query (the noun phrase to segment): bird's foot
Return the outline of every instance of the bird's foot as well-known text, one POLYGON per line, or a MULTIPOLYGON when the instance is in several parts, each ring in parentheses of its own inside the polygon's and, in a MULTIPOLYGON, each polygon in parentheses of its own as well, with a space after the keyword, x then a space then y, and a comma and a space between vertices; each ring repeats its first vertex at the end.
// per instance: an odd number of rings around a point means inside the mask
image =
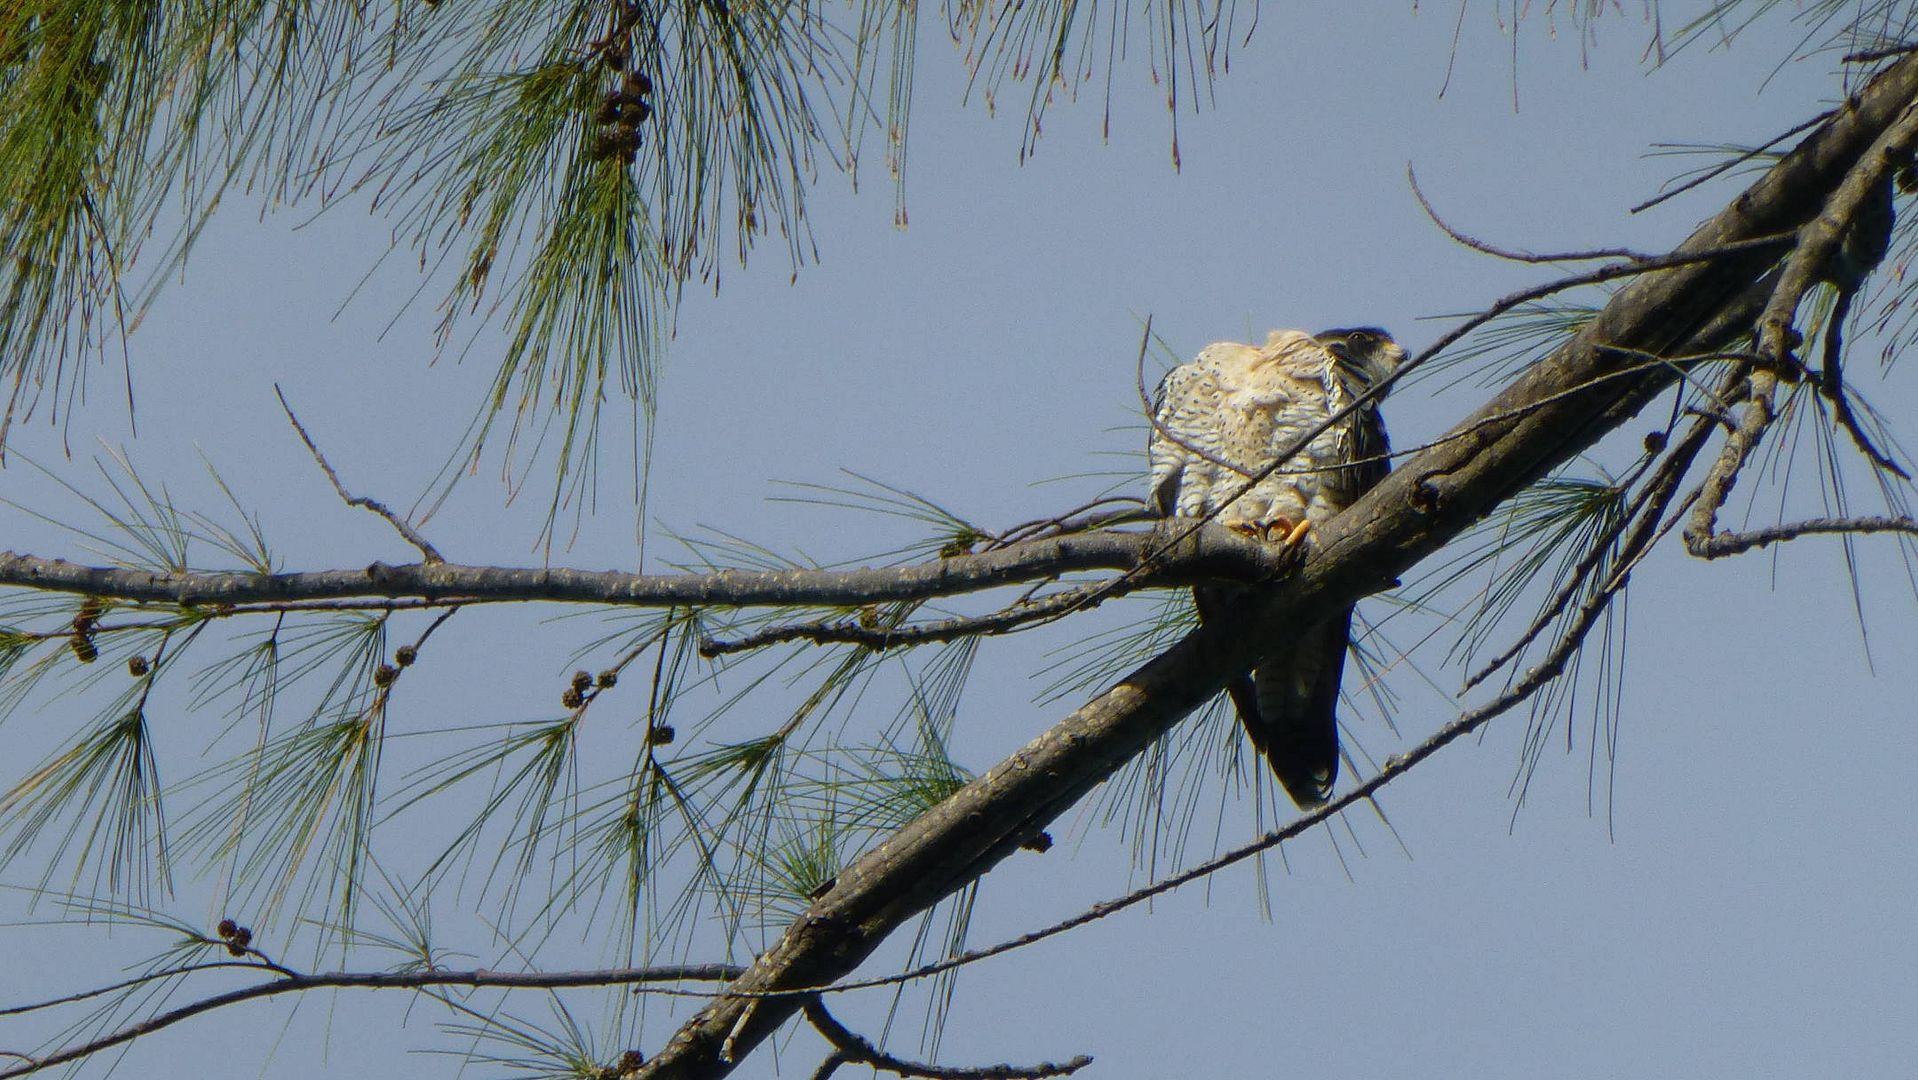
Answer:
POLYGON ((1299 546, 1310 531, 1311 526, 1309 520, 1301 520, 1296 523, 1283 515, 1263 520, 1237 519, 1222 522, 1226 527, 1258 541, 1290 548, 1299 546))
POLYGON ((1266 534, 1265 539, 1269 542, 1279 543, 1287 547, 1298 547, 1310 532, 1311 524, 1309 520, 1300 520, 1296 524, 1282 517, 1265 524, 1266 534))

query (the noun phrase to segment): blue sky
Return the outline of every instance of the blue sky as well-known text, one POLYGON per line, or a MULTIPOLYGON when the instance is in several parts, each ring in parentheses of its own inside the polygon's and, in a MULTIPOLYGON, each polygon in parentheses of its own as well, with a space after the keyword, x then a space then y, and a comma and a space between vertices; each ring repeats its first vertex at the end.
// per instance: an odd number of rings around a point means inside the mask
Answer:
MULTIPOLYGON (((1057 512, 1144 462, 1133 364, 1144 319, 1180 353, 1280 326, 1384 325, 1416 351, 1466 312, 1542 274, 1461 249, 1424 218, 1406 182, 1409 163, 1438 210, 1461 230, 1514 249, 1669 248, 1736 190, 1723 182, 1637 217, 1625 212, 1687 164, 1645 153, 1654 142, 1758 142, 1812 114, 1838 93, 1833 55, 1777 66, 1798 34, 1781 19, 1725 49, 1693 48, 1660 69, 1639 62, 1644 25, 1613 17, 1585 63, 1574 28, 1527 20, 1517 50, 1489 11, 1468 11, 1448 86, 1454 10, 1270 4, 1203 111, 1179 116, 1180 169, 1171 168, 1168 121, 1138 61, 1120 76, 1111 139, 1101 140, 1098 86, 1052 108, 1035 156, 1020 165, 1017 94, 990 117, 931 26, 920 58, 902 232, 878 168, 856 193, 828 174, 810 200, 822 257, 793 278, 772 247, 712 293, 690 288, 665 368, 652 471, 648 568, 675 555, 668 533, 713 528, 833 561, 882 550, 904 535, 897 523, 779 501, 776 480, 841 484, 849 468, 922 493, 989 525, 1057 512)), ((1269 918, 1249 868, 965 972, 941 1053, 961 1064, 1095 1056, 1092 1076, 1894 1076, 1909 1068, 1918 939, 1911 910, 1913 595, 1889 540, 1859 545, 1869 666, 1837 544, 1810 541, 1709 566, 1665 550, 1640 568, 1631 595, 1615 768, 1592 771, 1590 710, 1547 751, 1520 810, 1511 795, 1525 721, 1516 713, 1416 770, 1382 799, 1397 838, 1372 819, 1298 841, 1265 867, 1269 918)), ((403 310, 412 259, 393 257, 356 292, 389 227, 349 206, 314 219, 297 210, 260 216, 235 199, 130 344, 140 428, 134 439, 108 376, 71 424, 72 463, 44 422, 20 430, 13 448, 76 479, 90 473, 96 433, 188 502, 211 499, 195 449, 219 467, 297 568, 408 558, 380 521, 340 506, 277 411, 278 382, 351 487, 404 505, 428 484, 487 384, 492 335, 435 364, 431 298, 403 310)), ((185 1074, 297 1076, 457 1068, 408 1050, 458 1046, 425 1005, 371 996, 251 1006, 140 1042, 128 1067, 185 1074)), ((464 621, 426 664, 410 723, 428 729, 546 716, 586 630, 503 611, 464 621)), ((1142 882, 1119 831, 1082 806, 1057 823, 1052 853, 1014 858, 987 879, 971 931, 975 945, 1018 934, 1142 882)), ((1074 623, 990 644, 960 707, 953 752, 980 772, 1071 708, 1035 703, 1048 653, 1082 631, 1074 623)), ((487 472, 466 483, 426 531, 455 562, 537 562, 540 500, 512 503, 487 472)), ((9 929, 8 1000, 109 979, 145 938, 9 929)), ((1460 671, 1439 665, 1442 648, 1419 656, 1435 687, 1398 668, 1398 732, 1348 717, 1365 750, 1380 758, 1451 718, 1460 671)), ((554 563, 632 567, 630 484, 610 455, 597 514, 554 563)), ((1396 443, 1411 446, 1462 416, 1490 390, 1431 377, 1402 388, 1386 408, 1396 443)), ((503 967, 490 912, 447 899, 435 923, 449 945, 503 967)), ((1212 795, 1192 850, 1256 833, 1251 802, 1212 795)), ((1872 401, 1895 418, 1914 405, 1910 368, 1855 366, 1872 401)), ((808 1075, 821 1053, 805 1033, 750 1061, 743 1075, 808 1075)), ((35 761, 68 729, 55 708, 10 720, 7 737, 35 761)), ((225 723, 175 703, 179 777, 225 723)), ((8 509, 9 547, 79 558, 75 543, 8 509)), ((10 500, 57 511, 62 497, 16 462, 0 475, 10 500)), ((590 921, 553 942, 548 965, 597 963, 590 921)), ((187 880, 169 911, 214 920, 208 882, 187 880)), ((846 1002, 841 1016, 875 1032, 888 1000, 872 994, 846 1002)), ((896 1023, 901 1052, 915 1050, 919 1005, 896 1023)), ((659 1003, 641 1049, 671 1031, 659 1003)), ((1816 508, 1802 480, 1788 507, 1816 508)))

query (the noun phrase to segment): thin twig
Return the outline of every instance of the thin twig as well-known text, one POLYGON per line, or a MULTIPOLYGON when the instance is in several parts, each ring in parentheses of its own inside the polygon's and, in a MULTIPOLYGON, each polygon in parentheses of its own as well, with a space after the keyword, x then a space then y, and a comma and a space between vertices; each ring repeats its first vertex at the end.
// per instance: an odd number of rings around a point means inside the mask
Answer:
POLYGON ((1821 123, 1832 116, 1836 110, 1826 110, 1790 128, 1756 147, 1745 150, 1738 155, 1673 188, 1630 208, 1629 213, 1636 214, 1649 209, 1708 182, 1766 151, 1783 141, 1821 123))
POLYGON ((747 969, 731 964, 702 964, 553 972, 505 972, 482 969, 459 971, 436 970, 397 972, 339 972, 305 975, 295 974, 199 999, 96 1038, 38 1057, 26 1057, 27 1064, 0 1071, 0 1080, 6 1080, 79 1059, 166 1028, 203 1013, 245 1001, 318 989, 417 989, 440 986, 549 989, 685 981, 723 982, 738 978, 747 969))
POLYGON ((1001 610, 978 616, 957 616, 932 622, 886 627, 865 625, 859 622, 827 621, 786 624, 766 628, 736 639, 705 638, 698 646, 701 657, 712 658, 795 641, 817 644, 856 644, 875 650, 949 641, 972 636, 998 636, 1067 614, 1090 609, 1106 600, 1143 586, 1134 578, 1130 588, 1109 589, 1105 581, 1089 583, 1031 600, 1024 600, 1001 610))
POLYGON ((1089 531, 1154 519, 1155 515, 1146 508, 1143 500, 1135 496, 1104 496, 1063 513, 1022 523, 1008 528, 990 538, 986 551, 1045 536, 1089 531), (1114 504, 1126 504, 1127 509, 1098 511, 1098 507, 1114 504))
POLYGON ((861 1064, 902 1076, 924 1078, 928 1080, 1034 1080, 1069 1075, 1090 1064, 1093 1058, 1082 1054, 1064 1063, 1043 1063, 1031 1066, 997 1065, 974 1067, 943 1066, 906 1060, 884 1052, 870 1041, 847 1028, 830 1013, 818 997, 814 995, 804 1003, 805 1017, 826 1041, 834 1047, 834 1051, 814 1074, 815 1078, 827 1076, 841 1064, 861 1064))
POLYGON ((1900 45, 1849 53, 1841 58, 1842 63, 1867 63, 1904 55, 1918 50, 1918 43, 1909 43, 1900 45))
MULTIPOLYGON (((1468 678, 1461 689, 1469 691, 1524 652, 1551 623, 1567 610, 1572 600, 1587 583, 1609 551, 1614 551, 1613 544, 1638 515, 1656 499, 1661 514, 1670 491, 1690 466, 1716 425, 1710 417, 1699 417, 1679 441, 1668 450, 1645 485, 1634 497, 1624 513, 1598 537, 1553 596, 1524 631, 1510 645, 1468 678)), ((1732 385, 1744 374, 1739 371, 1726 380, 1732 385)), ((1622 555, 1613 561, 1615 566, 1623 562, 1622 555)), ((1628 477, 1620 486, 1629 487, 1631 482, 1628 477)))
MULTIPOLYGON (((0 1017, 19 1015, 75 1003, 152 982, 200 971, 220 969, 241 969, 256 971, 261 970, 262 964, 233 960, 220 960, 194 963, 147 973, 110 984, 58 997, 21 1005, 0 1007, 0 1017)), ((225 946, 225 942, 217 942, 207 939, 204 944, 225 946)))
POLYGON ((316 443, 294 413, 277 383, 274 388, 281 405, 290 422, 340 496, 348 505, 365 509, 385 519, 399 532, 402 537, 419 550, 427 563, 437 564, 445 561, 442 555, 409 522, 378 500, 371 497, 351 495, 316 443))
POLYGON ((1148 315, 1142 334, 1142 338, 1135 362, 1135 386, 1145 415, 1156 434, 1191 454, 1219 467, 1244 477, 1254 477, 1246 468, 1235 464, 1191 443, 1165 425, 1159 418, 1157 404, 1153 395, 1148 394, 1144 381, 1144 363, 1151 335, 1152 316, 1148 315))
POLYGON ((1656 259, 1656 255, 1625 248, 1608 248, 1549 254, 1532 253, 1501 248, 1458 230, 1441 217, 1422 190, 1417 180, 1413 166, 1407 163, 1407 177, 1414 197, 1430 221, 1442 230, 1452 240, 1469 249, 1510 261, 1533 264, 1582 261, 1617 258, 1640 262, 1656 259))

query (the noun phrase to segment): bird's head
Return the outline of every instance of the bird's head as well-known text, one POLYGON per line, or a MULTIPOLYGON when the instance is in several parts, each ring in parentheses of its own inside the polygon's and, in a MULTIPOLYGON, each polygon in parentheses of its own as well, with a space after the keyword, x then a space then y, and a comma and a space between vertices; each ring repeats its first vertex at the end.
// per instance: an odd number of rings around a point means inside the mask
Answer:
POLYGON ((1374 327, 1332 329, 1315 335, 1315 339, 1331 353, 1341 368, 1359 377, 1366 386, 1376 385, 1390 375, 1407 357, 1405 350, 1384 330, 1374 327))

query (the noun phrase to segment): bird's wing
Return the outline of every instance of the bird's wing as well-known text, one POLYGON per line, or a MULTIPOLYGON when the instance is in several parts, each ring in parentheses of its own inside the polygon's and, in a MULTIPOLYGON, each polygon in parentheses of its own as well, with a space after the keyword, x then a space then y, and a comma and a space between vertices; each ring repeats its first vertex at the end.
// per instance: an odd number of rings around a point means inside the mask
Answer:
POLYGON ((1162 516, 1171 516, 1176 513, 1186 462, 1194 456, 1183 444, 1203 433, 1195 430, 1193 400, 1208 377, 1189 363, 1170 370, 1157 386, 1152 403, 1153 424, 1148 441, 1150 476, 1149 504, 1162 516))

